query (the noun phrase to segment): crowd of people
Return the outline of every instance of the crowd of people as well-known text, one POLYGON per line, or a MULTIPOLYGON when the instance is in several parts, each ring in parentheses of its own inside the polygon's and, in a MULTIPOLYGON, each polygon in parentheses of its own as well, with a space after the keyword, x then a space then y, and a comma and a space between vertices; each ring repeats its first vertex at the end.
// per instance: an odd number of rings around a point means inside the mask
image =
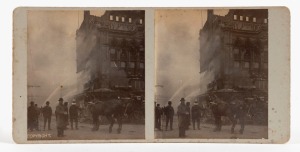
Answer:
MULTIPOLYGON (((181 98, 179 106, 177 108, 178 123, 179 133, 179 137, 183 139, 186 135, 185 136, 185 131, 188 130, 191 124, 191 119, 192 121, 194 131, 196 129, 200 130, 200 121, 202 106, 201 108, 198 102, 194 102, 194 104, 191 108, 190 103, 189 101, 185 103, 185 99, 181 98)), ((165 116, 166 120, 165 130, 167 131, 168 129, 169 123, 170 125, 170 130, 173 130, 173 118, 175 114, 174 109, 172 105, 172 101, 168 101, 168 106, 164 107, 160 107, 160 104, 156 104, 155 109, 155 128, 159 130, 162 130, 161 126, 162 126, 161 120, 162 116, 165 116)))
MULTIPOLYGON (((75 100, 73 100, 72 104, 69 108, 68 103, 69 102, 64 102, 63 98, 59 98, 59 103, 56 107, 55 112, 56 123, 57 129, 57 136, 60 137, 66 136, 64 134, 64 129, 68 129, 68 125, 70 125, 72 130, 74 129, 78 130, 78 119, 80 111, 80 109, 76 104, 75 100)), ((40 131, 39 124, 39 117, 42 116, 44 121, 43 130, 45 131, 47 125, 49 131, 50 129, 51 131, 51 119, 53 114, 51 106, 49 101, 47 101, 45 106, 40 108, 32 101, 31 100, 29 108, 28 109, 28 130, 30 131, 37 130, 35 131, 40 131)))

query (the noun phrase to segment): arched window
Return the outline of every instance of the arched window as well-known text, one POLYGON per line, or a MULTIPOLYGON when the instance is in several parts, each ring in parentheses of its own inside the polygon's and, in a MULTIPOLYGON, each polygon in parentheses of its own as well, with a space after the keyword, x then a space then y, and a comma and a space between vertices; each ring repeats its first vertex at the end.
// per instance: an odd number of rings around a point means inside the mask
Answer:
POLYGON ((234 60, 240 60, 241 59, 240 56, 240 52, 239 48, 235 47, 234 49, 233 47, 233 54, 234 60))
POLYGON ((255 59, 252 59, 256 62, 260 62, 261 57, 260 52, 259 52, 255 50, 253 53, 253 58, 255 59))
POLYGON ((112 40, 111 38, 110 45, 113 46, 117 46, 118 42, 117 43, 117 39, 113 38, 112 40))
POLYGON ((111 48, 110 51, 110 59, 113 60, 117 60, 117 53, 115 49, 113 48, 111 48))
POLYGON ((130 46, 135 49, 136 48, 138 47, 138 44, 136 40, 134 39, 130 41, 130 46))
POLYGON ((126 61, 127 59, 127 52, 126 54, 125 50, 122 50, 121 54, 120 55, 120 60, 122 61, 126 61))
POLYGON ((126 39, 123 39, 121 43, 121 47, 127 47, 127 43, 128 43, 126 39))
POLYGON ((245 42, 245 47, 246 49, 250 49, 254 46, 253 45, 250 39, 248 37, 245 42))
POLYGON ((134 50, 133 50, 131 51, 130 52, 130 61, 135 61, 136 59, 136 54, 134 50))
POLYGON ((250 51, 249 49, 246 49, 246 51, 244 55, 244 60, 246 61, 250 61, 251 56, 250 51))
POLYGON ((244 43, 243 45, 243 42, 240 37, 237 37, 233 44, 234 46, 234 47, 238 48, 243 47, 244 43))

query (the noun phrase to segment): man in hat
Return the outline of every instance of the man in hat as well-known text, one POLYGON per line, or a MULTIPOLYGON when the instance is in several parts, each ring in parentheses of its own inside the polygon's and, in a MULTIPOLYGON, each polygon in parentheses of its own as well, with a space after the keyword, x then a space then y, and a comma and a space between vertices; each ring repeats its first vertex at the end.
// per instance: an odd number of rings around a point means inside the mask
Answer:
POLYGON ((33 105, 35 106, 36 116, 35 114, 34 128, 38 131, 40 131, 39 126, 39 117, 41 113, 41 109, 39 108, 37 104, 33 105))
POLYGON ((187 115, 187 120, 185 121, 187 121, 186 125, 186 129, 188 130, 191 123, 190 119, 191 121, 191 114, 190 110, 191 112, 190 102, 186 102, 186 109, 188 114, 187 115))
POLYGON ((159 130, 161 130, 161 119, 162 111, 160 107, 160 104, 156 104, 158 105, 155 107, 155 127, 159 130))
POLYGON ((28 123, 28 128, 30 131, 34 131, 32 130, 35 129, 35 122, 37 117, 37 113, 33 100, 32 102, 31 100, 30 105, 28 108, 27 113, 28 119, 27 117, 28 123))
POLYGON ((46 127, 46 123, 48 122, 48 130, 51 130, 51 126, 50 128, 51 123, 52 109, 49 105, 51 103, 48 101, 47 100, 46 105, 43 109, 42 112, 43 112, 44 122, 44 131, 46 127))
POLYGON ((71 126, 72 131, 73 129, 73 121, 75 124, 75 129, 78 130, 78 113, 79 109, 77 105, 76 104, 75 100, 73 100, 72 104, 69 109, 69 114, 71 126))
POLYGON ((68 108, 69 110, 68 106, 68 102, 64 102, 63 106, 64 104, 64 109, 66 113, 65 116, 65 122, 64 120, 65 124, 65 129, 69 129, 67 127, 69 124, 69 112, 68 108))
POLYGON ((181 138, 185 138, 185 134, 187 119, 188 112, 185 104, 185 99, 183 98, 181 98, 180 102, 181 102, 177 109, 178 119, 179 133, 179 137, 181 138))
POLYGON ((169 122, 170 124, 170 130, 173 130, 173 126, 172 128, 173 123, 174 109, 172 106, 172 102, 170 101, 168 101, 168 105, 165 109, 166 119, 166 128, 165 129, 167 130, 169 122))
POLYGON ((57 122, 57 135, 58 137, 62 137, 64 136, 65 122, 65 115, 67 115, 67 111, 66 113, 65 108, 63 104, 63 98, 59 98, 59 103, 56 108, 57 122))
POLYGON ((200 122, 201 112, 201 108, 198 103, 197 100, 192 107, 191 114, 192 112, 192 118, 193 128, 195 131, 195 122, 197 122, 197 129, 200 130, 200 122))

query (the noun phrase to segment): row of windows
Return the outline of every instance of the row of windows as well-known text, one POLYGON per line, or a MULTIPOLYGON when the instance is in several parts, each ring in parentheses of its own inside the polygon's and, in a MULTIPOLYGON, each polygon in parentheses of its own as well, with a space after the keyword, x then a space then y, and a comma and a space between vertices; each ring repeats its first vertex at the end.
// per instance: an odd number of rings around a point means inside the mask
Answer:
POLYGON ((111 67, 116 68, 127 68, 125 67, 130 68, 139 68, 144 69, 144 63, 127 62, 124 62, 120 61, 122 62, 111 61, 111 67))
MULTIPOLYGON (((247 15, 244 19, 244 16, 239 16, 239 20, 241 21, 245 21, 244 20, 248 22, 249 22, 250 19, 247 15)), ((252 23, 253 21, 254 23, 258 21, 257 20, 256 17, 253 17, 252 19, 252 23)), ((234 20, 238 20, 238 16, 236 15, 234 15, 234 20)), ((268 21, 268 19, 264 19, 264 23, 267 23, 268 21)))
POLYGON ((145 82, 143 81, 137 80, 139 81, 135 81, 131 82, 131 85, 134 87, 132 88, 139 89, 144 89, 145 87, 145 82))
POLYGON ((129 56, 130 60, 138 60, 138 59, 143 61, 144 59, 144 52, 139 51, 141 52, 137 53, 138 52, 130 52, 126 53, 125 51, 119 51, 119 53, 117 53, 115 49, 111 49, 110 52, 110 56, 111 60, 127 60, 129 56))
MULTIPOLYGON (((122 17, 110 15, 110 21, 116 20, 114 21, 120 22, 118 21, 125 22, 126 20, 126 18, 124 17, 122 17)), ((130 23, 132 23, 132 18, 129 17, 127 21, 130 23)), ((142 24, 143 24, 143 19, 139 19, 139 23, 142 24)))
MULTIPOLYGON (((234 60, 247 60, 247 61, 251 60, 251 56, 249 51, 243 52, 245 53, 240 53, 240 50, 238 49, 233 49, 233 56, 234 60)), ((253 56, 253 60, 257 62, 258 62, 262 59, 265 62, 269 61, 268 60, 268 52, 261 53, 261 55, 260 55, 254 51, 253 56)))
MULTIPOLYGON (((245 68, 249 68, 250 66, 250 62, 243 62, 243 64, 237 61, 234 62, 234 67, 237 68, 244 67, 245 68)), ((257 62, 252 63, 253 66, 251 67, 255 68, 259 68, 259 63, 257 62)), ((267 63, 264 63, 263 66, 263 68, 267 69, 268 67, 267 63)))
POLYGON ((255 86, 259 89, 265 90, 268 89, 268 82, 266 81, 256 81, 255 84, 255 86))

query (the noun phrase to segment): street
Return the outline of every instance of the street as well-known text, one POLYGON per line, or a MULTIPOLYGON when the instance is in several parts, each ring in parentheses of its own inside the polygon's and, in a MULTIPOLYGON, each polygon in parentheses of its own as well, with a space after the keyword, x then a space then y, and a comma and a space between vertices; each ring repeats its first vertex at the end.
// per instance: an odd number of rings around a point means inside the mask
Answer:
MULTIPOLYGON (((214 124, 208 124, 200 123, 200 130, 193 130, 192 121, 189 130, 186 130, 186 138, 210 139, 238 139, 236 138, 243 139, 257 139, 268 138, 268 128, 267 126, 257 125, 245 125, 245 129, 243 134, 239 134, 240 125, 238 124, 236 125, 234 134, 231 134, 231 125, 224 125, 222 126, 222 130, 219 132, 213 132, 214 128, 215 128, 214 124)), ((160 131, 156 129, 155 132, 155 138, 158 139, 162 139, 179 138, 179 132, 177 120, 177 117, 174 117, 173 122, 173 129, 171 132, 169 127, 167 131, 165 129, 165 120, 162 120, 162 130, 160 131)))
POLYGON ((43 125, 43 118, 40 117, 39 122, 39 127, 40 131, 28 131, 28 140, 99 140, 120 139, 144 139, 145 137, 145 125, 141 124, 124 124, 123 123, 121 135, 117 133, 118 124, 116 123, 114 124, 112 133, 109 133, 108 130, 109 125, 108 124, 102 125, 101 124, 98 131, 91 131, 92 125, 93 124, 83 123, 78 123, 78 130, 72 130, 70 129, 70 125, 68 125, 68 129, 64 132, 65 137, 57 137, 56 121, 54 116, 52 116, 51 125, 51 129, 53 130, 48 130, 47 126, 45 131, 43 131, 44 126, 43 125))

